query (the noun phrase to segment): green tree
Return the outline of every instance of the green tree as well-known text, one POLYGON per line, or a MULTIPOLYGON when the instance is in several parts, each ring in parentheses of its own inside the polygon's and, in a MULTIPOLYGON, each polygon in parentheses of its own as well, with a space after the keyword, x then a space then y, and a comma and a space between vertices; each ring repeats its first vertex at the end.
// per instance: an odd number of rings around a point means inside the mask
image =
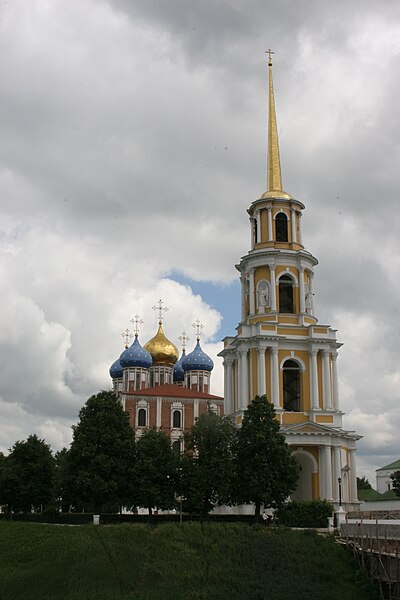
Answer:
POLYGON ((259 518, 261 505, 268 507, 279 507, 295 489, 298 481, 299 466, 285 440, 284 435, 280 433, 280 425, 276 418, 275 410, 273 406, 264 395, 255 397, 244 414, 241 426, 238 433, 235 456, 236 468, 236 483, 234 496, 237 503, 255 503, 255 520, 259 518))
POLYGON ((372 487, 368 479, 364 476, 360 478, 358 476, 357 479, 357 489, 360 490, 365 490, 372 489, 372 487))
POLYGON ((390 476, 390 477, 393 483, 393 489, 398 497, 399 495, 400 497, 400 470, 395 472, 390 476))
POLYGON ((136 467, 135 471, 138 484, 136 497, 138 506, 148 509, 150 515, 154 509, 167 510, 173 508, 175 504, 174 491, 176 487, 177 477, 177 458, 171 446, 171 440, 164 432, 153 429, 147 429, 137 441, 136 454, 136 467))
POLYGON ((236 437, 237 431, 230 417, 220 417, 209 408, 208 412, 198 417, 190 432, 185 435, 185 454, 182 459, 182 470, 183 490, 185 498, 185 509, 191 512, 198 512, 205 516, 217 504, 226 504, 230 502, 232 485, 234 480, 234 468, 232 450, 236 437))
POLYGON ((7 505, 9 511, 22 511, 26 513, 33 509, 38 511, 43 509, 53 498, 54 468, 54 458, 49 446, 35 435, 31 435, 24 441, 17 441, 10 450, 10 454, 2 459, 1 476, 0 503, 7 505))
POLYGON ((69 451, 64 457, 60 457, 60 466, 63 480, 62 485, 67 500, 71 500, 77 506, 91 508, 98 512, 106 505, 114 504, 119 506, 132 504, 135 488, 134 472, 135 454, 135 444, 134 433, 127 414, 113 392, 103 391, 95 395, 91 396, 80 411, 78 424, 73 427, 73 440, 69 451))

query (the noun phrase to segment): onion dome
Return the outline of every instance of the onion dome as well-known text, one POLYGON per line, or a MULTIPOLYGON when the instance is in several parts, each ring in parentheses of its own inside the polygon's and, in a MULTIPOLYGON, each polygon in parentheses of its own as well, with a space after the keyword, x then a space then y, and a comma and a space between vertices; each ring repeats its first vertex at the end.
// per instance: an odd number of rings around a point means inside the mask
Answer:
POLYGON ((201 349, 199 340, 198 339, 195 349, 184 358, 182 362, 182 367, 185 372, 187 371, 196 370, 211 371, 214 366, 212 359, 201 349))
POLYGON ((123 368, 130 367, 137 367, 148 368, 152 366, 152 358, 148 351, 141 346, 138 340, 138 336, 135 334, 135 339, 132 345, 124 350, 119 359, 120 363, 123 368))
POLYGON ((109 370, 109 373, 112 379, 118 378, 122 378, 123 376, 123 368, 120 362, 120 361, 119 357, 111 366, 109 370))
POLYGON ((182 349, 182 354, 179 360, 175 363, 173 371, 173 381, 176 382, 183 382, 184 380, 184 371, 182 366, 182 362, 185 357, 186 359, 185 349, 182 349))
POLYGON ((146 343, 144 347, 150 354, 153 360, 153 365, 158 365, 173 366, 177 361, 179 357, 178 351, 175 345, 167 339, 164 333, 161 320, 157 333, 153 338, 146 343))

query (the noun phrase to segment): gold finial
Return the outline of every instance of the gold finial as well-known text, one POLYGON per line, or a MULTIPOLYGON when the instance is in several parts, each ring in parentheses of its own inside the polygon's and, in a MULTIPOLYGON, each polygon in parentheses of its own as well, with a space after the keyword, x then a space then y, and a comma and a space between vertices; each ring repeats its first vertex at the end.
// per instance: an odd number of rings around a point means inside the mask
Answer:
POLYGON ((204 327, 204 325, 198 320, 200 319, 196 319, 196 320, 192 325, 196 332, 196 340, 199 341, 202 334, 202 330, 204 327))
POLYGON ((262 198, 274 197, 281 198, 285 198, 289 199, 290 195, 283 191, 282 185, 279 144, 276 116, 274 94, 272 72, 272 56, 274 53, 270 48, 264 52, 268 55, 269 79, 269 92, 268 96, 269 100, 268 129, 267 173, 267 191, 262 196, 262 198))
POLYGON ((143 322, 138 315, 136 315, 129 321, 133 324, 134 328, 134 333, 136 338, 137 337, 139 333, 139 328, 142 323, 143 325, 143 322))
POLYGON ((269 58, 268 66, 272 66, 272 55, 275 53, 270 49, 269 49, 264 52, 267 54, 268 54, 268 60, 269 58))
POLYGON ((159 304, 152 307, 153 310, 158 311, 158 316, 159 322, 161 325, 163 318, 163 311, 166 312, 169 310, 168 307, 164 307, 163 305, 163 301, 160 299, 159 299, 158 303, 159 304))
POLYGON ((183 352, 185 352, 186 348, 186 343, 191 340, 190 339, 187 335, 185 331, 184 331, 178 339, 181 341, 182 351, 183 352))
POLYGON ((131 339, 134 337, 128 328, 120 334, 122 338, 123 336, 125 348, 128 348, 130 339, 131 339))

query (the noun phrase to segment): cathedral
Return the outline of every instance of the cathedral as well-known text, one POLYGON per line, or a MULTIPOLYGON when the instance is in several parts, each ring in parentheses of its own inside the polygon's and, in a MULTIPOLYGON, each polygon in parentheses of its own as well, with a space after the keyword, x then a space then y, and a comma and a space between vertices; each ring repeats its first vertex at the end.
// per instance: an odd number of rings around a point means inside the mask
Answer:
POLYGON ((110 368, 114 389, 119 396, 137 434, 149 426, 161 429, 171 437, 173 448, 182 452, 182 435, 209 406, 218 414, 231 415, 238 427, 249 403, 257 395, 265 395, 274 405, 281 428, 301 468, 298 486, 291 498, 301 500, 326 499, 338 506, 340 502, 349 510, 357 504, 356 466, 355 459, 356 443, 360 436, 343 429, 339 398, 337 362, 339 344, 334 328, 319 323, 314 310, 314 268, 319 262, 303 245, 301 223, 304 204, 283 190, 272 75, 271 51, 269 51, 269 93, 267 172, 267 189, 248 209, 251 233, 251 248, 237 266, 241 284, 241 318, 236 335, 223 340, 224 346, 219 355, 223 358, 224 374, 224 398, 210 394, 210 382, 213 363, 200 347, 201 324, 196 323, 197 343, 192 352, 186 355, 185 348, 187 336, 182 333, 182 354, 179 359, 176 346, 166 338, 163 328, 163 308, 161 299, 158 306, 159 324, 157 334, 142 347, 138 338, 139 317, 134 318, 135 334, 133 343, 129 346, 126 338, 126 348, 110 368))
POLYGON ((161 429, 170 436, 173 448, 178 452, 183 450, 183 433, 191 429, 197 417, 207 411, 209 406, 216 414, 223 415, 224 403, 223 398, 210 393, 211 372, 214 366, 212 359, 201 349, 200 338, 202 326, 198 320, 194 324, 196 331, 196 345, 192 352, 186 355, 187 334, 183 332, 180 338, 182 342, 182 353, 180 358, 176 346, 166 337, 163 327, 163 301, 159 300, 158 306, 154 307, 158 312, 158 331, 142 348, 138 338, 138 329, 141 322, 138 316, 132 319, 135 333, 133 343, 129 346, 129 329, 122 334, 125 338, 125 349, 117 360, 109 367, 115 393, 121 398, 124 409, 128 412, 131 425, 139 437, 146 428, 161 429))
POLYGON ((236 335, 224 338, 224 347, 219 356, 223 356, 225 413, 233 415, 236 423, 240 425, 244 411, 254 396, 265 394, 274 405, 283 433, 301 467, 299 484, 291 499, 326 499, 338 505, 340 499, 346 507, 350 508, 357 503, 356 466, 355 458, 356 442, 361 437, 342 428, 342 414, 339 403, 337 359, 340 346, 336 338, 336 331, 329 326, 318 323, 314 308, 314 268, 319 262, 303 245, 301 226, 303 203, 283 191, 273 85, 271 53, 269 50, 269 94, 267 173, 267 191, 252 203, 248 210, 251 232, 251 248, 236 267, 240 273, 241 291, 241 318, 236 335))

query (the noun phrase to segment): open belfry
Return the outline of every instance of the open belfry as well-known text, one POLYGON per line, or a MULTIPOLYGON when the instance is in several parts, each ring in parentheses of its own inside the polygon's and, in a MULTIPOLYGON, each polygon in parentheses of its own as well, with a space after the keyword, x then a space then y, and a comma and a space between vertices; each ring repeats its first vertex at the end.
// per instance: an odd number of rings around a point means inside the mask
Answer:
POLYGON ((301 466, 299 483, 293 499, 326 499, 338 504, 340 495, 344 505, 350 509, 357 501, 356 468, 355 456, 356 442, 360 437, 353 432, 342 429, 342 415, 339 402, 337 359, 341 344, 337 342, 335 329, 319 323, 314 310, 314 268, 319 262, 303 245, 301 230, 301 218, 305 205, 283 190, 272 74, 272 51, 268 50, 269 94, 267 170, 267 191, 252 203, 248 211, 251 229, 251 248, 236 267, 240 273, 241 289, 241 319, 235 336, 225 338, 223 351, 225 414, 233 414, 236 423, 240 425, 244 411, 253 397, 265 394, 274 407, 287 441, 301 466))

